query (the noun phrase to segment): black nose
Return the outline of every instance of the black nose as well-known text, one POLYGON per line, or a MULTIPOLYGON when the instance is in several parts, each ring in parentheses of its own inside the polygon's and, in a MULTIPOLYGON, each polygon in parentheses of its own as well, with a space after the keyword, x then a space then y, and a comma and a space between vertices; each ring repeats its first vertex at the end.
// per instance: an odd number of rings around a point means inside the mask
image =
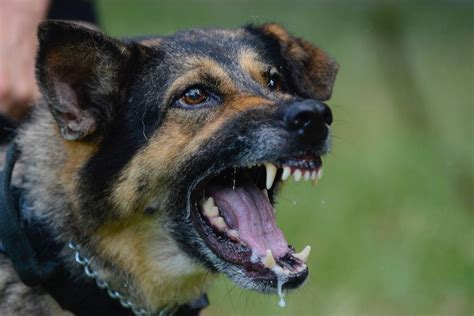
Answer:
POLYGON ((286 110, 284 114, 284 120, 289 130, 297 134, 302 141, 308 143, 316 143, 325 140, 328 135, 328 127, 326 126, 332 124, 332 113, 329 107, 324 103, 314 100, 307 100, 301 101, 291 104, 286 110))

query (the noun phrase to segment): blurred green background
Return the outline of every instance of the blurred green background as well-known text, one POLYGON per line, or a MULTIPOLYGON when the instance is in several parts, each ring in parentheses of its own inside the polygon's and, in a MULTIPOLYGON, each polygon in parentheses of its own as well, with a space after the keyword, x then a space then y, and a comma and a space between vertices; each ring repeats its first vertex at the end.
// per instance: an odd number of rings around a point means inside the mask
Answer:
POLYGON ((208 315, 474 315, 474 238, 473 179, 474 175, 473 114, 473 38, 473 2, 467 1, 287 1, 213 0, 202 1, 100 0, 97 5, 103 28, 112 35, 167 34, 190 27, 237 27, 247 23, 280 22, 292 32, 308 39, 334 56, 341 65, 331 104, 335 116, 333 150, 324 160, 324 177, 316 189, 305 183, 290 183, 282 192, 277 210, 278 221, 290 241, 299 249, 310 243, 314 249, 309 262, 311 274, 306 286, 287 296, 287 308, 279 309, 277 297, 251 293, 239 288, 222 276, 210 292, 211 304, 208 315))

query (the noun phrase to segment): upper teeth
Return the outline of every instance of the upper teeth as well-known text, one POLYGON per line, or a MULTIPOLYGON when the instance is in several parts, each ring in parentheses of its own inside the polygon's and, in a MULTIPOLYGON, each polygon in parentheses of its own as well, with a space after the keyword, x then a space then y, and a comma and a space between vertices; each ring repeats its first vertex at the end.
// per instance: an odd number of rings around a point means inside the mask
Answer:
POLYGON ((307 181, 310 179, 310 171, 306 171, 304 174, 304 178, 306 182, 307 181))
POLYGON ((291 167, 285 166, 284 165, 281 180, 286 181, 292 174, 295 180, 295 181, 299 181, 302 179, 306 180, 304 181, 312 180, 315 185, 322 176, 322 167, 321 167, 316 170, 303 170, 296 168, 292 169, 291 167))
POLYGON ((300 169, 296 169, 293 173, 293 174, 295 181, 299 181, 301 179, 302 175, 302 171, 300 169))
POLYGON ((276 176, 277 171, 277 167, 274 164, 270 163, 265 163, 266 173, 266 188, 270 190, 274 182, 274 180, 276 176))
MULTIPOLYGON (((282 171, 281 180, 286 181, 292 174, 296 182, 302 179, 306 181, 311 180, 315 185, 322 176, 322 167, 320 167, 316 170, 310 170, 304 169, 294 168, 287 166, 283 166, 282 171)), ((266 170, 266 181, 265 185, 266 189, 270 190, 274 183, 278 169, 277 166, 269 162, 265 162, 264 166, 266 170)), ((250 164, 249 167, 252 167, 256 164, 250 164)))
POLYGON ((292 171, 291 173, 291 168, 287 166, 285 166, 284 168, 283 166, 283 171, 281 179, 284 181, 288 179, 291 175, 292 171))

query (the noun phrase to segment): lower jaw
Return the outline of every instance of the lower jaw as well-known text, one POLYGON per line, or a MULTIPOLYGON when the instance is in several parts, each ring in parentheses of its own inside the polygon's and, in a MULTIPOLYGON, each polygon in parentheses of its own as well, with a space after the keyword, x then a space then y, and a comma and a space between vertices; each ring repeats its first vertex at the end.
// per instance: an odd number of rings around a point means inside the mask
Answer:
POLYGON ((225 245, 231 247, 224 256, 221 251, 222 243, 219 239, 226 238, 218 235, 205 221, 202 214, 196 210, 191 211, 192 219, 199 234, 205 247, 214 254, 215 258, 210 260, 213 268, 217 271, 225 274, 233 280, 237 284, 244 288, 265 293, 278 293, 279 290, 291 290, 300 287, 305 281, 309 273, 307 266, 305 265, 292 273, 284 272, 282 267, 278 265, 271 269, 264 267, 261 263, 252 263, 252 254, 250 249, 242 245, 234 243, 228 243, 225 245))

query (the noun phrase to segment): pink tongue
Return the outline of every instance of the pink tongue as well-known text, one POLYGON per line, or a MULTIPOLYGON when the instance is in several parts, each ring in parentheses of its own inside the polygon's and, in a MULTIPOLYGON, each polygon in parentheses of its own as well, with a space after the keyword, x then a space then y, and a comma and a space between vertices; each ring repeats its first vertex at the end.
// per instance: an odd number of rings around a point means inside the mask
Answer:
POLYGON ((209 195, 214 199, 216 205, 230 227, 238 230, 241 241, 252 249, 252 254, 262 257, 266 255, 267 248, 271 250, 274 257, 279 258, 285 255, 289 250, 287 242, 281 230, 277 227, 274 214, 274 210, 264 193, 253 184, 249 184, 233 188, 215 185, 207 189, 209 195))

